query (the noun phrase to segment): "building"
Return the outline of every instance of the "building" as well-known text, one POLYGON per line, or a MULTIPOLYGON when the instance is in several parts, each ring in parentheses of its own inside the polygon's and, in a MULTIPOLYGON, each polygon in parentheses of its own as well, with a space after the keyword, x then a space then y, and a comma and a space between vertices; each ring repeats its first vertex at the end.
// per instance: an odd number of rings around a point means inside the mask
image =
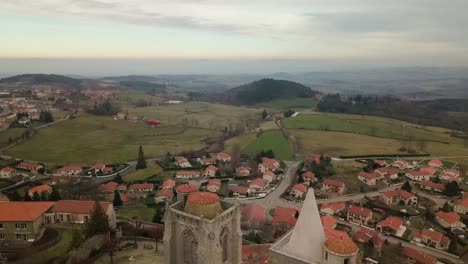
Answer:
POLYGON ((404 235, 403 234, 406 229, 407 228, 403 226, 403 222, 400 218, 396 217, 390 216, 384 220, 379 222, 376 226, 376 230, 382 233, 387 234, 392 234, 398 236, 404 235))
MULTIPOLYGON (((96 204, 96 201, 70 200, 60 200, 55 203, 50 212, 44 215, 45 221, 48 223, 53 223, 57 222, 62 223, 74 223, 83 224, 88 222, 91 217, 92 212, 96 204)), ((116 215, 113 206, 112 202, 98 202, 99 206, 102 208, 103 212, 107 215, 110 227, 115 229, 116 225, 116 215)))
POLYGON ((345 210, 346 206, 347 205, 343 202, 337 202, 339 203, 322 204, 320 207, 320 212, 325 214, 332 215, 339 213, 345 210))
POLYGON ((178 179, 183 179, 187 180, 191 179, 195 179, 201 176, 199 171, 189 170, 179 170, 178 172, 177 170, 175 177, 178 179))
POLYGON ((374 170, 374 174, 375 173, 379 174, 379 178, 384 178, 388 180, 390 179, 391 180, 397 179, 399 176, 399 170, 390 168, 391 167, 381 167, 383 168, 378 168, 374 170))
POLYGON ((57 174, 62 175, 68 175, 68 176, 81 174, 82 172, 82 168, 79 166, 75 166, 71 165, 69 166, 65 166, 57 170, 57 174))
POLYGON ((145 182, 143 183, 139 183, 130 185, 128 188, 128 192, 133 193, 131 192, 136 192, 143 193, 141 192, 147 193, 152 191, 153 189, 153 185, 154 184, 145 182))
POLYGON ((117 188, 118 184, 119 183, 113 182, 109 182, 104 184, 99 185, 99 191, 102 193, 113 194, 117 188))
POLYGON ((369 186, 375 186, 380 175, 376 173, 368 173, 364 171, 360 171, 358 174, 358 179, 365 184, 369 186))
POLYGON ((456 230, 465 230, 466 226, 461 222, 460 221, 460 216, 455 212, 449 212, 439 211, 435 213, 436 219, 437 222, 444 228, 451 228, 449 229, 453 231, 456 230))
POLYGON ((259 227, 265 223, 266 221, 266 210, 261 206, 255 203, 252 203, 241 207, 241 221, 242 225, 253 226, 259 227))
POLYGON ((239 166, 241 167, 236 168, 236 175, 239 177, 246 177, 250 176, 250 170, 247 168, 243 166, 239 166))
POLYGON ((277 160, 268 158, 269 157, 264 157, 263 156, 262 161, 258 166, 258 170, 263 173, 268 170, 272 171, 276 171, 280 166, 280 164, 277 160))
POLYGON ((344 193, 345 189, 345 183, 341 181, 340 181, 327 178, 323 180, 321 190, 327 192, 331 192, 340 194, 344 193))
POLYGON ((337 220, 333 217, 329 215, 326 215, 321 217, 321 221, 324 229, 335 229, 337 225, 337 220))
POLYGON ((255 245, 242 245, 242 264, 246 264, 253 263, 254 260, 256 264, 268 264, 269 254, 269 250, 271 246, 271 244, 257 244, 255 245))
POLYGON ((450 239, 442 234, 440 232, 428 229, 424 229, 420 232, 418 232, 414 234, 413 239, 414 242, 419 243, 438 249, 443 250, 447 250, 449 246, 450 242, 450 239))
POLYGON ((17 166, 17 168, 21 169, 28 170, 31 172, 35 172, 44 167, 40 164, 36 163, 24 162, 20 162, 17 166))
POLYGON ((216 159, 221 162, 230 162, 231 160, 231 155, 227 153, 221 152, 220 152, 216 155, 216 159))
POLYGON ((174 162, 177 167, 185 168, 189 168, 192 167, 191 163, 184 157, 176 157, 174 162))
POLYGON ((407 161, 400 159, 395 161, 390 165, 393 167, 400 169, 404 169, 409 168, 409 163, 407 161))
POLYGON ((378 165, 382 167, 385 167, 387 164, 388 163, 384 160, 378 159, 374 159, 373 162, 378 165))
POLYGON ((250 194, 251 193, 251 189, 247 187, 241 186, 235 186, 233 189, 233 195, 236 196, 240 197, 244 197, 250 194))
POLYGON ((354 238, 356 242, 367 244, 371 244, 376 251, 376 256, 380 257, 381 251, 381 250, 383 243, 382 239, 380 239, 379 234, 377 231, 364 227, 363 227, 355 234, 354 238))
POLYGON ((382 192, 381 195, 381 199, 385 204, 390 205, 396 205, 401 203, 404 205, 409 206, 413 206, 417 205, 418 198, 413 194, 401 189, 397 189, 397 190, 382 192))
POLYGON ((361 207, 351 205, 347 210, 347 217, 348 221, 353 222, 359 224, 367 225, 371 222, 372 218, 372 211, 369 209, 361 207))
POLYGON ((268 183, 275 182, 277 178, 277 176, 271 171, 265 171, 263 174, 262 178, 268 181, 268 183))
POLYGON ((315 198, 314 192, 311 188, 307 195, 300 215, 294 228, 272 245, 270 249, 270 264, 282 264, 286 263, 291 264, 356 264, 360 258, 359 254, 359 250, 356 244, 342 232, 331 229, 324 229, 321 221, 315 198))
POLYGON ((430 179, 433 175, 430 171, 424 170, 419 170, 415 171, 410 171, 404 174, 409 179, 413 181, 420 181, 418 182, 425 181, 430 180, 430 179))
POLYGON ((442 184, 433 182, 429 180, 424 180, 420 182, 420 188, 425 190, 437 192, 441 192, 440 193, 444 192, 445 188, 446 187, 442 184))
POLYGON ((199 187, 194 185, 186 184, 182 184, 184 185, 180 185, 175 188, 177 195, 177 201, 181 201, 186 199, 187 198, 189 194, 196 192, 199 190, 199 187))
POLYGON ((217 161, 216 162, 216 158, 201 158, 203 159, 198 159, 198 160, 200 164, 205 166, 210 165, 215 165, 217 161))
POLYGON ((7 240, 14 241, 12 240, 32 242, 38 237, 45 222, 44 221, 43 215, 53 207, 54 202, 0 202, 0 240, 7 240))
POLYGON ((106 165, 104 164, 96 164, 92 166, 88 169, 88 173, 92 173, 96 174, 100 172, 102 173, 106 167, 106 165))
POLYGON ((207 190, 210 192, 217 193, 219 190, 221 186, 221 180, 217 179, 210 179, 207 186, 207 190))
POLYGON ((236 264, 241 263, 242 255, 241 245, 242 239, 242 233, 240 227, 241 215, 238 205, 221 201, 218 195, 212 193, 196 192, 190 194, 186 200, 177 202, 168 207, 164 219, 165 224, 164 239, 165 252, 164 256, 166 264, 206 263, 227 263, 236 264))
POLYGON ((306 194, 308 189, 308 187, 306 185, 302 184, 295 184, 292 188, 290 192, 291 196, 295 197, 296 198, 303 198, 304 194, 306 194))
POLYGON ((268 182, 267 180, 260 178, 256 178, 258 179, 255 179, 249 184, 249 188, 257 192, 265 190, 266 186, 267 186, 268 182))
POLYGON ((437 159, 433 159, 429 161, 428 164, 431 167, 439 168, 443 167, 443 162, 441 160, 437 159))
POLYGON ((0 178, 10 178, 16 175, 16 170, 14 168, 10 167, 6 166, 8 167, 5 167, 1 169, 0 170, 0 178))
POLYGON ((468 198, 464 198, 464 199, 457 200, 455 203, 454 208, 453 210, 458 213, 461 214, 466 214, 468 211, 468 198))
POLYGON ((40 195, 45 192, 46 194, 50 194, 52 191, 52 187, 50 185, 44 184, 29 189, 28 192, 28 193, 31 197, 36 193, 40 195))
POLYGON ((165 179, 160 187, 160 189, 174 189, 176 185, 176 182, 174 180, 170 179, 166 179, 166 181, 165 179))
POLYGON ((405 247, 401 250, 400 257, 405 260, 409 263, 420 264, 434 264, 439 263, 436 259, 430 256, 409 247, 405 247))
POLYGON ((272 233, 277 237, 281 236, 291 229, 291 228, 295 226, 297 221, 297 217, 299 212, 296 208, 293 208, 277 206, 275 209, 274 215, 272 221, 271 220, 272 226, 272 233))
POLYGON ((318 181, 317 177, 316 176, 313 172, 307 171, 309 172, 304 172, 302 175, 303 180, 305 184, 309 185, 309 186, 318 181))
POLYGON ((455 169, 447 169, 449 170, 445 170, 440 173, 439 178, 442 182, 450 182, 454 181, 458 183, 459 183, 463 180, 462 179, 460 176, 460 171, 455 169))
POLYGON ((215 177, 217 172, 218 172, 218 168, 216 166, 210 165, 204 170, 203 175, 203 177, 215 177))
POLYGON ((174 191, 171 189, 162 189, 156 193, 155 198, 155 203, 159 203, 168 201, 172 201, 174 197, 174 191))

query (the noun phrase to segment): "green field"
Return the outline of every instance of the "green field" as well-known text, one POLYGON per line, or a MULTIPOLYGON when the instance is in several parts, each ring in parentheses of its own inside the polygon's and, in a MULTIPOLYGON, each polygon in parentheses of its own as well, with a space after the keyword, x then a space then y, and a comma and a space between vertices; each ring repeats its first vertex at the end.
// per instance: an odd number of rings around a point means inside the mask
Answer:
POLYGON ((147 167, 146 169, 138 170, 129 174, 124 176, 123 179, 126 182, 130 182, 142 180, 146 180, 154 175, 158 175, 162 173, 163 169, 153 161, 151 162, 147 162, 147 167))
POLYGON ((146 157, 153 157, 165 154, 169 151, 176 152, 200 149, 206 145, 201 141, 207 138, 216 137, 220 133, 213 130, 197 128, 186 128, 175 126, 163 126, 156 128, 150 128, 142 122, 133 123, 119 120, 115 120, 107 116, 94 116, 86 114, 80 114, 74 119, 65 121, 48 128, 41 129, 38 134, 28 141, 8 150, 6 154, 21 158, 44 162, 52 162, 56 163, 90 165, 98 162, 109 163, 120 163, 132 160, 136 160, 139 146, 143 146, 146 157))
POLYGON ((5 147, 9 145, 10 143, 10 139, 13 140, 22 136, 22 134, 27 130, 24 128, 11 128, 0 132, 0 147, 5 147))
POLYGON ((291 108, 294 109, 308 109, 315 108, 318 102, 316 98, 297 98, 295 99, 281 99, 275 100, 265 103, 259 104, 262 106, 274 109, 279 109, 279 110, 291 108))
POLYGON ((253 155, 257 152, 263 150, 267 150, 272 149, 274 153, 276 158, 286 160, 290 160, 292 157, 292 149, 287 139, 282 135, 281 131, 277 131, 273 130, 274 131, 265 131, 251 143, 246 146, 242 151, 243 154, 253 155))
POLYGON ((150 208, 144 205, 140 204, 136 205, 126 205, 118 209, 116 212, 118 216, 124 216, 122 217, 132 218, 136 217, 141 220, 147 221, 151 221, 153 216, 155 212, 155 208, 150 208))

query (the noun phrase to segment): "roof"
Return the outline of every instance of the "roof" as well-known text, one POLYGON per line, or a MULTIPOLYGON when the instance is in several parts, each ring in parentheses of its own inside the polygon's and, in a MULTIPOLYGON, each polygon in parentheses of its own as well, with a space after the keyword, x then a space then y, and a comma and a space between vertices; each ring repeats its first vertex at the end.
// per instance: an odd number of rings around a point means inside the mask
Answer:
POLYGON ((212 165, 210 165, 204 170, 207 171, 216 171, 214 172, 218 171, 218 168, 212 165))
POLYGON ((23 162, 22 162, 18 164, 18 167, 29 168, 35 169, 41 167, 42 167, 42 165, 37 163, 23 162))
POLYGON ((107 166, 104 164, 97 164, 93 165, 93 166, 88 169, 90 170, 94 170, 103 169, 107 166))
POLYGON ((262 160, 262 164, 267 167, 276 167, 276 164, 278 161, 274 159, 271 159, 267 157, 263 157, 262 160))
POLYGON ((429 180, 423 180, 422 182, 421 180, 421 185, 432 188, 433 189, 444 190, 444 188, 445 188, 443 184, 433 182, 429 180))
POLYGON ((441 242, 443 239, 443 234, 437 231, 427 229, 423 229, 421 233, 422 237, 423 236, 429 237, 432 241, 437 241, 441 242))
POLYGON ((170 189, 163 189, 159 191, 156 196, 158 197, 159 196, 163 196, 169 199, 172 199, 174 196, 174 194, 172 190, 170 189))
POLYGON ((361 177, 366 178, 364 179, 370 180, 377 179, 379 176, 375 173, 368 173, 364 171, 360 171, 358 175, 361 177))
POLYGON ((69 166, 65 166, 57 170, 58 171, 78 171, 83 169, 80 166, 70 165, 69 166))
POLYGON ((325 238, 328 239, 340 239, 338 238, 349 239, 350 241, 350 238, 348 234, 346 232, 330 228, 325 228, 324 226, 324 230, 325 238))
POLYGON ((233 189, 233 191, 238 193, 240 194, 244 194, 248 193, 249 188, 248 187, 240 186, 235 186, 233 189))
POLYGON ((153 189, 153 184, 149 183, 144 182, 146 183, 141 183, 133 184, 128 187, 129 190, 138 190, 142 189, 146 190, 149 189, 153 189))
POLYGON ((221 185, 221 180, 217 179, 211 179, 213 180, 209 180, 208 185, 208 186, 212 185, 219 186, 221 185))
POLYGON ((374 172, 379 173, 383 175, 392 175, 397 174, 400 172, 396 169, 395 169, 388 167, 380 167, 382 168, 378 168, 374 170, 374 172))
POLYGON ((452 224, 460 220, 460 217, 458 213, 454 212, 449 212, 439 211, 435 213, 436 217, 440 218, 441 219, 450 224, 452 224))
MULTIPOLYGON (((61 200, 56 202, 51 211, 54 212, 66 213, 87 214, 91 213, 93 209, 96 202, 91 200, 87 201, 79 200, 61 200)), ((106 212, 112 203, 108 202, 98 202, 104 212, 106 212)))
POLYGON ((161 186, 161 188, 166 187, 175 187, 176 183, 175 180, 171 179, 166 179, 161 186))
POLYGON ((200 173, 199 171, 187 170, 180 170, 176 172, 176 175, 183 175, 188 176, 195 175, 199 175, 200 173))
POLYGON ((412 176, 428 176, 432 175, 432 173, 428 171, 423 170, 420 170, 416 171, 411 171, 407 173, 410 174, 412 176))
POLYGON ((324 178, 323 184, 325 185, 329 185, 334 186, 341 187, 345 186, 345 183, 340 181, 327 178, 325 180, 324 178))
POLYGON ((359 242, 363 243, 367 243, 373 239, 375 237, 379 238, 378 237, 378 232, 372 229, 362 227, 355 235, 354 238, 359 242))
POLYGON ((372 160, 375 161, 373 162, 382 166, 386 164, 386 161, 384 160, 376 159, 372 160))
POLYGON ((388 191, 382 192, 382 195, 388 197, 392 197, 399 196, 405 199, 408 199, 416 197, 415 195, 406 191, 401 189, 396 189, 398 190, 388 191))
POLYGON ((402 226, 403 222, 400 218, 389 216, 384 220, 378 223, 377 226, 383 227, 387 227, 393 230, 397 231, 402 226))
POLYGON ((271 244, 258 244, 256 245, 242 245, 242 264, 252 264, 254 260, 256 264, 267 264, 269 259, 269 250, 271 246, 271 244))
POLYGON ((437 259, 423 253, 412 248, 406 247, 404 247, 401 251, 401 255, 402 255, 414 260, 418 264, 433 264, 437 263, 437 259))
POLYGON ((355 206, 350 206, 347 211, 348 211, 348 213, 360 215, 366 217, 367 217, 371 216, 372 212, 371 210, 366 208, 355 206))
POLYGON ((292 226, 296 225, 297 220, 295 217, 298 210, 294 208, 285 207, 281 207, 279 206, 275 208, 275 212, 274 216, 272 220, 272 223, 287 223, 292 226))
POLYGON ((337 202, 339 203, 322 204, 320 208, 322 210, 328 208, 329 208, 334 212, 338 211, 336 210, 344 209, 346 206, 347 205, 343 202, 337 202))
POLYGON ((207 192, 196 192, 190 194, 185 205, 184 210, 187 213, 209 219, 212 219, 223 212, 223 210, 220 203, 220 199, 218 195, 213 193, 207 192))
POLYGON ((454 203, 457 205, 465 207, 468 207, 468 198, 465 198, 463 199, 458 200, 454 203))
POLYGON ((265 209, 261 206, 255 203, 251 203, 251 204, 241 207, 242 222, 243 221, 254 221, 260 223, 264 223, 266 218, 265 213, 265 209))
POLYGON ((250 186, 254 186, 254 185, 258 186, 262 186, 262 187, 267 184, 268 181, 264 179, 260 178, 257 178, 253 180, 250 184, 250 186))
POLYGON ((114 182, 107 182, 109 183, 101 184, 99 187, 101 191, 108 192, 114 192, 116 189, 118 185, 118 183, 114 182))
POLYGON ((324 244, 326 248, 330 251, 338 254, 347 255, 352 255, 356 253, 359 250, 357 246, 353 241, 349 239, 340 238, 338 239, 327 239, 324 244))
POLYGON ((40 217, 50 209, 54 204, 54 202, 0 202, 0 222, 14 222, 19 221, 17 222, 26 221, 24 222, 34 221, 40 217))
POLYGON ((13 168, 8 166, 3 168, 2 167, 1 171, 6 172, 12 172, 17 171, 13 168))
POLYGON ((203 158, 205 159, 201 159, 201 163, 205 164, 210 163, 215 163, 216 161, 216 159, 214 158, 203 158))
POLYGON ((305 193, 307 190, 307 186, 303 184, 297 184, 293 186, 291 190, 292 191, 299 191, 305 193))
POLYGON ((316 175, 312 172, 308 171, 302 174, 303 179, 304 178, 315 179, 316 177, 316 175))
POLYGON ((52 187, 46 184, 42 184, 44 185, 40 185, 29 189, 28 192, 31 193, 35 193, 42 194, 40 193, 48 191, 52 190, 52 187))
POLYGON ((220 152, 217 154, 217 158, 222 159, 226 159, 231 157, 231 155, 224 152, 220 152))
POLYGON ((266 170, 263 174, 263 176, 267 176, 276 177, 276 176, 272 171, 266 170))
POLYGON ((321 221, 324 228, 326 228, 333 229, 336 224, 337 224, 337 220, 333 217, 328 215, 321 217, 321 221))
POLYGON ((442 166, 443 164, 444 163, 440 160, 438 159, 433 159, 428 162, 428 163, 431 167, 431 165, 438 166, 442 166))
POLYGON ((424 171, 431 174, 432 175, 436 173, 437 171, 437 169, 433 167, 424 167, 426 168, 422 168, 419 170, 424 171))
POLYGON ((176 187, 176 191, 179 193, 189 193, 193 192, 198 191, 199 187, 194 185, 184 184, 176 187))

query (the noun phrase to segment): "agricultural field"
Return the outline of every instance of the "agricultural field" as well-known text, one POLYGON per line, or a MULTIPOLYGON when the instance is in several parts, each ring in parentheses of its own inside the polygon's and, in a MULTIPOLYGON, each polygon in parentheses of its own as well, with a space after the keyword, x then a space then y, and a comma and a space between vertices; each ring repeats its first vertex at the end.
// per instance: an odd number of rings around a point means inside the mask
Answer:
POLYGON ((308 109, 315 108, 318 102, 316 98, 297 98, 295 99, 282 99, 274 100, 266 103, 258 104, 261 106, 274 109, 277 110, 290 109, 288 108, 295 109, 308 109))
POLYGON ((281 131, 277 130, 273 130, 271 131, 266 131, 256 138, 256 140, 249 144, 245 148, 241 148, 243 154, 253 155, 257 152, 263 150, 267 150, 272 149, 275 154, 276 158, 286 160, 290 160, 292 157, 292 148, 287 139, 283 136, 281 131))
POLYGON ((47 128, 41 129, 38 134, 26 142, 9 149, 6 154, 25 159, 46 162, 68 164, 90 165, 99 162, 109 164, 122 163, 127 161, 136 160, 139 146, 142 145, 147 158, 159 156, 165 154, 169 151, 174 152, 196 150, 207 146, 202 140, 218 136, 219 132, 214 130, 198 128, 185 128, 178 126, 163 126, 155 128, 150 128, 143 122, 134 123, 118 120, 114 120, 108 116, 95 116, 82 113, 72 120, 68 120, 47 128))
POLYGON ((13 140, 22 136, 22 135, 26 130, 26 128, 10 128, 12 129, 7 129, 0 132, 0 147, 5 147, 9 145, 10 143, 10 139, 13 140))
POLYGON ((147 162, 147 168, 139 170, 136 171, 124 176, 123 179, 126 182, 142 181, 152 177, 154 175, 159 175, 163 173, 163 169, 157 164, 153 161, 149 161, 151 162, 147 162))
POLYGON ((138 217, 138 219, 146 221, 151 221, 153 216, 155 212, 155 208, 151 208, 146 206, 142 204, 136 204, 134 205, 126 205, 116 210, 117 215, 129 218, 138 217))

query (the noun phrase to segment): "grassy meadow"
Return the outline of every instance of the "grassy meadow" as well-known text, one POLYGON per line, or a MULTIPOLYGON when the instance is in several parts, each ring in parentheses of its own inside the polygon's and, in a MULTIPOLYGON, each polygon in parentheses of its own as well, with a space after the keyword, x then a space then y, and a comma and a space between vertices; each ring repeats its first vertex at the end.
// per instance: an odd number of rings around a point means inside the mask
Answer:
POLYGON ((132 182, 136 181, 145 180, 153 176, 154 175, 159 175, 163 173, 163 169, 157 164, 153 161, 149 162, 147 162, 147 168, 139 170, 136 171, 124 176, 123 179, 126 182, 132 182))
POLYGON ((318 102, 316 98, 297 98, 295 99, 282 99, 274 100, 266 103, 258 104, 261 106, 270 108, 278 110, 289 109, 287 108, 296 109, 308 109, 315 108, 318 102))
POLYGON ((265 131, 258 136, 255 140, 249 144, 245 148, 241 148, 244 154, 252 155, 259 151, 272 149, 278 159, 289 160, 292 158, 292 148, 287 139, 282 135, 281 131, 277 130, 273 130, 271 131, 265 131))

